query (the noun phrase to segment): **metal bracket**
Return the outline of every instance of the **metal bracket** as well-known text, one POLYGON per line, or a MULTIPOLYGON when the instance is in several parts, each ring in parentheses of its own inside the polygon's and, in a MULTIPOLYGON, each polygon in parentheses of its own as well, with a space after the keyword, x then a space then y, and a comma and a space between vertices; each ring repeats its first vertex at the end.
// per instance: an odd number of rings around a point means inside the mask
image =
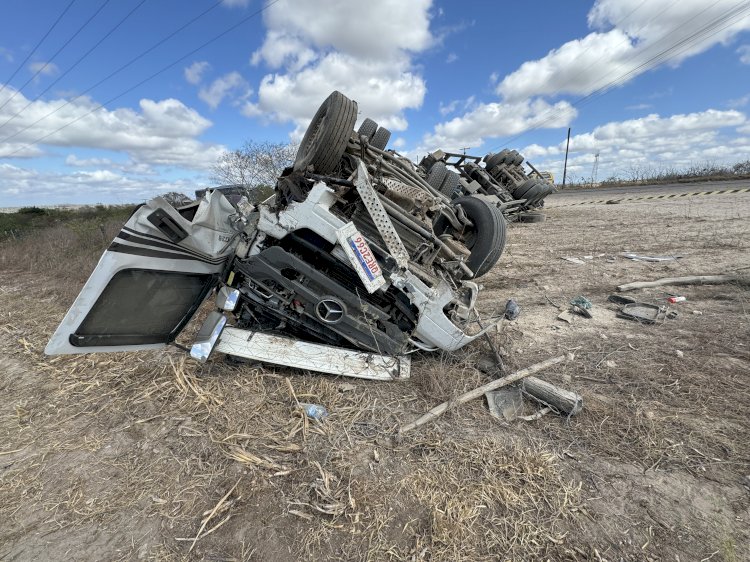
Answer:
POLYGON ((364 163, 359 161, 357 171, 357 176, 354 182, 358 192, 366 208, 373 220, 390 253, 394 258, 399 267, 404 268, 408 267, 409 256, 388 215, 379 198, 377 193, 370 183, 368 174, 364 163))

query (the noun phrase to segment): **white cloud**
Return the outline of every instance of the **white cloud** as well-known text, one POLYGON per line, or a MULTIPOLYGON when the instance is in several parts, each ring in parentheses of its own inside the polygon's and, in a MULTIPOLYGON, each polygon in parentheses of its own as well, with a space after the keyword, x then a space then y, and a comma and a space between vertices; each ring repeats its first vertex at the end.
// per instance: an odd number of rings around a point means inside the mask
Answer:
POLYGON ((210 109, 216 109, 226 97, 243 99, 251 94, 251 90, 244 78, 236 71, 224 75, 213 81, 210 85, 199 90, 198 97, 209 105, 210 109))
POLYGON ((731 99, 726 104, 731 108, 737 108, 746 106, 750 101, 750 94, 747 94, 739 98, 731 99))
POLYGON ((8 49, 4 47, 0 47, 0 57, 2 57, 5 61, 9 63, 13 63, 14 62, 14 58, 12 53, 13 52, 8 49))
POLYGON ((245 7, 249 5, 250 1, 251 0, 223 0, 224 1, 222 3, 226 6, 230 8, 241 7, 245 7))
MULTIPOLYGON (((599 179, 612 175, 627 176, 628 171, 636 168, 685 167, 708 160, 720 163, 730 163, 750 157, 750 143, 727 138, 722 129, 736 127, 740 130, 747 126, 746 115, 736 110, 724 111, 709 109, 702 112, 664 117, 654 114, 642 118, 608 123, 598 127, 589 132, 571 136, 569 170, 589 175, 595 154, 600 153, 599 179)), ((534 161, 535 165, 561 174, 565 148, 564 138, 559 144, 548 146, 533 144, 520 151, 528 158, 534 161)))
POLYGON ((51 76, 56 74, 60 71, 57 65, 51 62, 33 62, 29 64, 29 71, 34 74, 38 74, 40 76, 51 76))
POLYGON ((40 145, 24 146, 46 136, 42 145, 103 149, 126 153, 134 162, 152 165, 168 165, 203 170, 213 165, 224 147, 200 142, 197 137, 211 126, 211 122, 176 99, 155 100, 141 99, 138 110, 127 108, 103 109, 87 114, 99 105, 89 98, 81 98, 67 105, 64 99, 33 101, 25 108, 29 100, 11 88, 6 88, 0 95, 0 105, 16 94, 0 111, 0 122, 5 122, 19 112, 19 116, 7 123, 0 132, 0 157, 37 157, 41 151, 40 145), (41 120, 56 108, 57 112, 41 120))
POLYGON ((449 64, 454 62, 458 60, 459 58, 457 54, 453 52, 449 53, 446 59, 446 63, 449 64))
POLYGON ((740 55, 739 59, 742 64, 750 65, 750 44, 743 44, 735 51, 740 55))
POLYGON ((136 203, 170 191, 176 191, 192 195, 196 187, 196 181, 185 179, 166 181, 155 178, 135 178, 115 173, 108 169, 100 169, 70 173, 64 173, 20 167, 5 163, 0 163, 0 195, 4 205, 13 206, 33 204, 96 203, 100 202, 129 203, 136 203))
POLYGON ((184 76, 187 82, 194 85, 198 85, 202 80, 203 74, 210 69, 210 64, 205 61, 196 61, 189 66, 184 68, 184 76))
POLYGON ((726 43, 743 30, 750 29, 750 12, 738 13, 735 20, 720 20, 739 5, 735 0, 719 0, 708 5, 702 0, 682 0, 676 3, 670 0, 597 0, 588 15, 589 25, 597 30, 580 39, 573 40, 552 51, 540 59, 526 62, 499 83, 496 91, 508 100, 516 100, 538 95, 552 95, 560 93, 586 94, 611 84, 619 85, 660 64, 674 65, 719 43, 726 43))
POLYGON ((641 104, 637 104, 626 106, 626 108, 624 109, 636 111, 647 109, 650 109, 652 106, 652 104, 644 103, 639 103, 641 104))
POLYGON ((428 49, 435 41, 430 31, 429 9, 432 0, 385 0, 377 2, 352 2, 348 0, 319 0, 315 1, 281 0, 268 7, 264 14, 267 31, 263 44, 250 58, 253 65, 265 64, 274 72, 263 77, 259 86, 257 100, 245 105, 242 113, 251 117, 261 116, 280 122, 294 122, 297 127, 294 136, 304 129, 317 108, 332 90, 337 89, 358 102, 361 113, 394 130, 403 130, 408 125, 403 110, 421 107, 426 90, 424 79, 412 66, 412 55, 428 49))
POLYGON ((109 166, 113 164, 113 160, 106 158, 97 158, 81 159, 73 154, 69 154, 65 160, 66 165, 76 167, 86 167, 109 166))
POLYGON ((457 108, 459 104, 460 100, 453 100, 446 104, 440 103, 438 110, 441 116, 445 116, 449 114, 454 112, 457 108))
POLYGON ((514 135, 534 127, 554 128, 566 126, 576 115, 576 110, 568 102, 560 101, 552 105, 540 99, 509 103, 501 102, 479 104, 465 114, 435 126, 433 133, 426 135, 422 142, 424 150, 432 150, 439 148, 446 150, 455 150, 465 147, 480 147, 486 138, 514 135))

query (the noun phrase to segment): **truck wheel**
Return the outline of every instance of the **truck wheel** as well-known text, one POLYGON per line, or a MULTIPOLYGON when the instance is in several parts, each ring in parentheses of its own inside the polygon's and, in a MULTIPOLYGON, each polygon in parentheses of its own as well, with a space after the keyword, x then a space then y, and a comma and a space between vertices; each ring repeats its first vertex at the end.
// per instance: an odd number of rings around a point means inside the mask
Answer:
POLYGON ((444 180, 440 188, 441 193, 451 198, 455 189, 459 186, 459 180, 460 176, 455 172, 448 170, 444 180))
POLYGON ((538 181, 534 179, 528 179, 522 183, 519 187, 513 190, 512 194, 515 199, 524 199, 523 195, 531 189, 538 181))
POLYGON ((371 138, 370 144, 375 147, 384 151, 391 136, 391 132, 387 129, 383 127, 379 127, 377 131, 371 138))
POLYGON ((366 136, 371 141, 376 132, 378 128, 378 124, 370 118, 366 118, 362 123, 357 131, 358 136, 366 136))
POLYGON ((429 173, 432 167, 437 161, 433 155, 429 154, 420 161, 419 166, 423 168, 426 173, 429 173))
POLYGON ((357 104, 338 91, 334 91, 322 104, 313 118, 300 144, 294 163, 294 171, 303 171, 310 165, 318 174, 329 174, 334 171, 344 152, 349 139, 352 134, 357 112, 357 104))
POLYGON ((504 149, 498 153, 485 156, 486 168, 489 170, 502 163, 503 163, 508 153, 508 149, 504 149))
POLYGON ((437 190, 440 190, 448 171, 444 162, 436 162, 430 169, 428 174, 427 179, 428 184, 437 190))
MULTIPOLYGON (((506 238, 506 221, 498 208, 482 199, 470 196, 462 196, 450 203, 454 206, 460 205, 473 224, 473 228, 462 233, 453 234, 462 238, 470 254, 466 264, 474 273, 474 279, 487 273, 499 259, 504 249, 506 238)), ((439 216, 433 227, 435 234, 440 235, 452 231, 452 227, 445 217, 439 216)))

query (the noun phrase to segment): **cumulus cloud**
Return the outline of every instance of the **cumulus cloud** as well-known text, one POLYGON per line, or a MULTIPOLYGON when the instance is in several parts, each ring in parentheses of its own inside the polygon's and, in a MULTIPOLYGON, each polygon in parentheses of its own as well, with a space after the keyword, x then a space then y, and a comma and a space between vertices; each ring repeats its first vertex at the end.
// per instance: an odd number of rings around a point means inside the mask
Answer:
POLYGON ((40 155, 41 148, 35 142, 44 136, 43 144, 62 147, 80 147, 111 150, 125 153, 135 162, 153 165, 172 165, 201 170, 209 168, 226 148, 201 142, 196 138, 211 126, 211 122, 176 99, 155 100, 143 99, 139 102, 139 110, 120 108, 112 110, 102 109, 87 114, 99 105, 89 98, 81 98, 67 105, 64 99, 29 101, 19 92, 7 87, 0 95, 0 105, 16 94, 0 111, 0 122, 4 123, 17 113, 18 117, 7 123, 0 131, 0 157, 28 157, 40 155), (57 108, 56 114, 48 115, 57 108))
POLYGON ((746 44, 740 46, 736 51, 739 55, 739 59, 742 64, 750 65, 750 44, 746 44))
POLYGON ((433 150, 438 147, 447 150, 455 150, 465 147, 480 147, 486 138, 514 135, 534 127, 554 128, 566 126, 576 115, 576 110, 566 100, 551 104, 539 99, 508 103, 498 102, 479 104, 464 115, 436 125, 434 131, 424 137, 422 142, 424 150, 433 150))
POLYGON ((497 86, 497 92, 508 100, 524 99, 535 95, 552 95, 560 93, 587 94, 601 88, 623 83, 648 70, 662 64, 678 65, 684 59, 702 52, 719 43, 726 43, 741 32, 750 28, 750 14, 745 6, 731 0, 718 0, 708 5, 702 0, 682 0, 676 3, 669 0, 655 0, 647 2, 640 0, 597 0, 588 15, 588 23, 595 31, 582 38, 568 42, 537 60, 525 62, 515 71, 505 77, 497 86))
POLYGON ((13 63, 14 61, 14 57, 12 51, 4 47, 0 47, 0 57, 4 59, 5 61, 9 63, 13 63))
POLYGON ((404 130, 407 125, 404 110, 421 107, 426 91, 424 79, 412 66, 412 56, 435 44, 429 28, 430 0, 362 2, 343 0, 310 1, 280 0, 263 12, 267 31, 263 44, 251 57, 251 64, 268 66, 273 72, 264 76, 258 88, 257 100, 245 105, 243 112, 250 117, 260 116, 280 122, 292 122, 298 125, 294 135, 299 135, 311 118, 318 106, 334 88, 358 102, 361 113, 394 130, 404 130))
POLYGON ((199 90, 198 97, 209 105, 210 109, 216 109, 226 97, 234 99, 243 99, 251 94, 251 90, 245 79, 236 71, 224 75, 214 80, 210 85, 199 90))
POLYGON ((241 7, 245 7, 249 5, 250 1, 251 0, 223 0, 222 3, 226 6, 230 8, 241 7))
POLYGON ((157 178, 135 178, 113 172, 109 169, 81 170, 71 173, 65 173, 27 168, 0 162, 0 197, 6 205, 13 206, 36 204, 63 204, 67 203, 90 204, 102 202, 127 203, 137 203, 167 192, 176 191, 192 195, 196 187, 196 183, 189 179, 180 179, 172 181, 164 181, 157 178))
POLYGON ((205 61, 196 61, 189 66, 184 68, 184 76, 187 82, 194 85, 197 85, 201 83, 204 73, 210 69, 210 64, 205 61))
MULTIPOLYGON (((739 139, 732 139, 722 133, 730 128, 742 129, 747 126, 747 117, 741 111, 710 109, 700 112, 662 117, 654 113, 643 118, 607 123, 588 132, 572 136, 570 142, 569 170, 584 172, 591 169, 595 154, 600 154, 600 178, 609 175, 627 175, 627 170, 637 167, 683 167, 709 160, 725 163, 730 163, 750 157, 750 141, 739 139)), ((542 167, 561 173, 566 141, 562 140, 559 144, 547 146, 533 144, 524 148, 522 152, 528 159, 533 159, 537 168, 542 167)))

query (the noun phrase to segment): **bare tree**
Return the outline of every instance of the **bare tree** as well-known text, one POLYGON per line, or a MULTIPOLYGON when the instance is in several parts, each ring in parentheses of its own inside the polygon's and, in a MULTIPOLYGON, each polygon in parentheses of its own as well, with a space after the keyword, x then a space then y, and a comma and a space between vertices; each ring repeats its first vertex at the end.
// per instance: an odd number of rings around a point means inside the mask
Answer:
POLYGON ((250 200, 257 200, 270 192, 275 184, 278 177, 284 169, 292 165, 297 151, 297 145, 280 143, 247 141, 240 149, 222 154, 212 169, 211 179, 219 184, 243 186, 247 190, 250 200))

